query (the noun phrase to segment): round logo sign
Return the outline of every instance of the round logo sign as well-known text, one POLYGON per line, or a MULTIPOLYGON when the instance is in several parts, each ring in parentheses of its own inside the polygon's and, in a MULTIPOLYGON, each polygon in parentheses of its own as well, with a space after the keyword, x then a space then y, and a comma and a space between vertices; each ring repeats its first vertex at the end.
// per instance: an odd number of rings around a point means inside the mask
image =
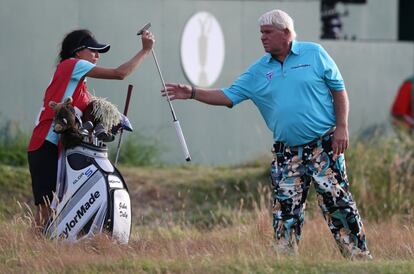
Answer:
POLYGON ((223 32, 218 22, 214 16, 207 12, 198 12, 191 17, 186 24, 182 35, 181 44, 181 60, 183 69, 188 80, 194 85, 201 87, 208 87, 214 84, 220 75, 224 60, 225 49, 223 32))

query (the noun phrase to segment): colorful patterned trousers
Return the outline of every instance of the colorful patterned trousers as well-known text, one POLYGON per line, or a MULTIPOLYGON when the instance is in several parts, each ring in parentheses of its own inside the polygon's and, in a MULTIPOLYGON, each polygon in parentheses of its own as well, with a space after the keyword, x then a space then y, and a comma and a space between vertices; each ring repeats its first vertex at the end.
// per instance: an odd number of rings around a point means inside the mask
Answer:
POLYGON ((276 143, 273 150, 274 154, 271 173, 273 189, 273 223, 277 251, 286 254, 296 254, 301 235, 304 219, 306 201, 311 183, 313 182, 316 192, 319 206, 339 248, 342 255, 347 258, 353 258, 372 259, 371 255, 367 248, 364 228, 355 203, 350 192, 346 172, 344 154, 339 155, 334 160, 331 142, 332 134, 306 145, 297 147, 287 147, 280 143, 276 143))

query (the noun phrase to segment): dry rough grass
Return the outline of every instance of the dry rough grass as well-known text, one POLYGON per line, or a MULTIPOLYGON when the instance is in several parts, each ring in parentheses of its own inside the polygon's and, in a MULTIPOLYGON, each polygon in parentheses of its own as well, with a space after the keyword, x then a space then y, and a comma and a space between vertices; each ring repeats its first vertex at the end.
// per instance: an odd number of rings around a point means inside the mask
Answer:
POLYGON ((341 257, 322 217, 318 216, 306 221, 302 240, 299 251, 299 257, 289 258, 277 255, 272 248, 272 239, 271 218, 267 210, 257 209, 254 217, 245 223, 234 219, 234 225, 226 227, 219 227, 209 230, 202 230, 183 224, 172 224, 155 228, 147 226, 134 227, 130 245, 118 245, 104 235, 80 243, 70 244, 47 240, 33 232, 30 217, 16 217, 11 223, 2 223, 0 227, 0 273, 103 273, 119 272, 126 273, 255 273, 298 273, 301 269, 308 273, 365 273, 408 273, 414 269, 414 224, 402 224, 392 221, 384 223, 367 223, 366 228, 369 246, 375 258, 373 262, 350 262, 341 257))
POLYGON ((134 223, 132 236, 129 245, 120 245, 113 242, 105 234, 84 242, 70 244, 47 240, 35 233, 32 227, 32 217, 28 208, 9 210, 14 199, 26 202, 30 195, 27 170, 0 166, 3 178, 0 184, 3 190, 0 203, 0 213, 5 215, 0 221, 0 273, 250 273, 414 273, 414 211, 413 207, 414 177, 413 139, 397 140, 375 140, 379 144, 357 143, 347 155, 351 188, 364 221, 369 247, 374 257, 373 261, 349 261, 342 258, 328 229, 317 208, 315 197, 311 195, 308 200, 308 210, 298 257, 279 256, 272 248, 273 234, 269 209, 270 200, 267 163, 226 168, 187 167, 173 168, 121 168, 128 184, 133 204, 134 223))

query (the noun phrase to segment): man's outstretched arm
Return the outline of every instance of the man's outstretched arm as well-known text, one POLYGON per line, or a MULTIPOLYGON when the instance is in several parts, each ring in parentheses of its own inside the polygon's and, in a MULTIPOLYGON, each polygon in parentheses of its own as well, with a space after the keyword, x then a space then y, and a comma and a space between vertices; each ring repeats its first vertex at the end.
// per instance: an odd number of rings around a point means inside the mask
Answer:
POLYGON ((219 89, 207 89, 203 88, 195 87, 188 85, 173 83, 166 83, 167 92, 162 91, 162 96, 166 96, 168 92, 168 94, 171 100, 180 99, 194 99, 201 102, 212 105, 220 105, 230 107, 233 105, 231 100, 219 89))

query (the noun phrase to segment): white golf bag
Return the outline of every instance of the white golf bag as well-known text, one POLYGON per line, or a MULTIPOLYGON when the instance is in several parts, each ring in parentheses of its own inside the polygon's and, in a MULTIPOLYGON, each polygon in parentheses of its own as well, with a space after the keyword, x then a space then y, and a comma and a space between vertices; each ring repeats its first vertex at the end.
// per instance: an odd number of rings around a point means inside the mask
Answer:
POLYGON ((73 241, 92 236, 102 232, 107 232, 115 239, 121 243, 128 243, 131 230, 131 203, 127 187, 121 174, 108 159, 108 151, 105 145, 95 145, 84 142, 80 145, 62 152, 59 160, 58 181, 56 189, 56 194, 52 202, 53 215, 43 233, 51 239, 58 238, 73 241))

